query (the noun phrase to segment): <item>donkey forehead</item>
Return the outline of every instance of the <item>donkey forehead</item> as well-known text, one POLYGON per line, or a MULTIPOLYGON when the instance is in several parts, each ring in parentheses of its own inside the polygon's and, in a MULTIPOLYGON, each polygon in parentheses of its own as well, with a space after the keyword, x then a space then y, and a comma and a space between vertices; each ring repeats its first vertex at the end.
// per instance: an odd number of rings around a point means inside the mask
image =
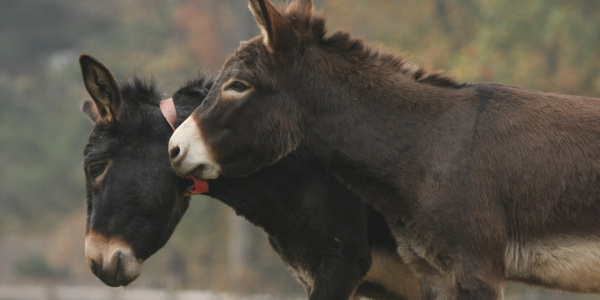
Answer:
POLYGON ((238 76, 242 75, 259 76, 257 72, 268 67, 271 62, 269 53, 265 45, 263 44, 261 39, 255 38, 255 39, 242 43, 241 47, 236 52, 234 55, 230 56, 225 65, 224 70, 227 70, 227 76, 238 76))
POLYGON ((84 150, 84 162, 87 163, 116 156, 121 152, 125 150, 130 151, 134 151, 137 149, 141 151, 152 145, 140 145, 146 138, 146 133, 142 131, 140 132, 119 130, 119 128, 107 127, 97 127, 92 132, 84 150))
POLYGON ((108 132, 94 128, 84 149, 84 159, 87 163, 88 160, 92 161, 103 158, 109 157, 114 155, 117 151, 120 146, 120 141, 116 138, 111 136, 108 132))

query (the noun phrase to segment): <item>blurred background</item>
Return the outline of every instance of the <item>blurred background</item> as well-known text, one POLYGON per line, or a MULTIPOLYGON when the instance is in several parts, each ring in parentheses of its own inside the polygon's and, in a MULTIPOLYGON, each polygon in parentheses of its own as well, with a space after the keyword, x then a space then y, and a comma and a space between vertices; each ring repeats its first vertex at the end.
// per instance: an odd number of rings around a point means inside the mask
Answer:
MULTIPOLYGON (((215 199, 197 196, 174 235, 165 247, 146 262, 141 276, 126 290, 106 287, 91 274, 85 262, 83 244, 85 225, 84 177, 82 163, 83 147, 93 126, 80 111, 83 101, 89 98, 83 87, 78 62, 79 53, 89 53, 101 60, 122 80, 134 76, 153 77, 168 96, 189 78, 199 74, 214 74, 239 43, 259 33, 244 0, 77 0, 2 0, 0 8, 0 299, 59 299, 61 289, 83 287, 88 295, 93 291, 122 299, 136 298, 126 292, 148 289, 157 293, 181 290, 204 290, 219 293, 270 295, 276 299, 305 296, 302 288, 292 277, 269 246, 265 235, 215 199), (23 290, 37 291, 27 296, 23 290)), ((344 30, 366 39, 409 54, 413 63, 429 65, 433 69, 442 69, 464 82, 490 81, 531 89, 600 97, 600 0, 453 0, 314 0, 316 9, 325 12, 330 32, 344 30)), ((506 299, 599 299, 599 295, 576 295, 533 288, 518 284, 508 284, 506 299)))

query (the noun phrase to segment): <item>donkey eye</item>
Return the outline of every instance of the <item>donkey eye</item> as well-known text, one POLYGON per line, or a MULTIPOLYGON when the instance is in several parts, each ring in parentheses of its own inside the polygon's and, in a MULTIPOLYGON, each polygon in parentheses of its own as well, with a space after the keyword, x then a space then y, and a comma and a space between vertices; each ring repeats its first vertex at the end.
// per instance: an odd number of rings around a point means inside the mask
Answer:
POLYGON ((231 90, 240 93, 242 93, 250 89, 250 86, 240 81, 236 80, 234 80, 224 89, 227 90, 231 90))
POLYGON ((94 181, 101 175, 105 172, 108 162, 101 162, 90 165, 88 168, 88 174, 91 180, 94 181))

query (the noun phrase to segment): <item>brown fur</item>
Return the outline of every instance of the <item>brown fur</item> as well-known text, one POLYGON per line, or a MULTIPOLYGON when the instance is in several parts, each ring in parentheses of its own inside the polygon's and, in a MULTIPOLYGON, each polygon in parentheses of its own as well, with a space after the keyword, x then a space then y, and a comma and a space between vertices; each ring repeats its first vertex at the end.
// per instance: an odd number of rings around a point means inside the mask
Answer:
POLYGON ((190 183, 173 174, 165 158, 167 146, 166 139, 173 132, 157 107, 161 96, 154 86, 139 79, 119 84, 106 66, 92 56, 80 55, 80 63, 84 85, 94 102, 86 101, 82 110, 95 125, 85 146, 83 164, 86 177, 87 218, 86 223, 86 258, 92 272, 108 286, 124 286, 135 280, 141 271, 141 263, 163 246, 167 241, 189 205, 190 198, 184 195, 190 183))
MULTIPOLYGON (((282 14, 271 18, 288 19, 271 28, 259 23, 267 37, 259 37, 244 44, 227 60, 203 109, 194 112, 193 117, 198 129, 173 134, 183 137, 200 132, 207 142, 204 147, 217 161, 185 162, 198 165, 195 174, 201 175, 205 165, 214 164, 223 176, 244 176, 276 161, 300 145, 313 153, 322 163, 354 192, 385 215, 399 245, 398 252, 420 278, 422 299, 502 299, 505 280, 514 280, 576 292, 600 292, 599 269, 600 254, 595 251, 600 242, 600 99, 546 93, 493 84, 461 84, 444 75, 409 66, 403 56, 370 48, 345 33, 336 33, 326 38, 323 18, 310 14, 311 0, 291 1, 282 14), (219 98, 228 91, 221 86, 233 78, 248 82, 252 87, 223 103, 219 98), (280 39, 280 32, 295 32, 295 38, 280 39)), ((269 1, 257 1, 261 7, 269 7, 269 1)), ((261 13, 281 14, 271 8, 261 13)))
MULTIPOLYGON (((418 280, 396 253, 394 238, 382 216, 363 203, 322 166, 308 154, 299 151, 289 155, 277 164, 245 178, 233 179, 221 178, 209 181, 206 195, 231 207, 236 213, 263 230, 268 236, 268 240, 283 262, 301 282, 312 300, 327 300, 365 297, 386 300, 410 300, 418 298, 419 292, 418 280), (398 280, 405 284, 397 285, 398 280)), ((89 92, 97 102, 86 101, 82 110, 96 124, 86 147, 84 160, 87 185, 88 216, 86 226, 85 253, 90 270, 106 284, 112 286, 127 285, 140 275, 142 263, 166 243, 188 207, 190 181, 179 177, 171 170, 166 145, 172 132, 160 108, 160 96, 155 88, 138 79, 131 84, 123 83, 114 90, 87 76, 95 73, 107 79, 112 76, 107 68, 92 56, 82 55, 82 69, 95 71, 84 73, 84 80, 91 83, 89 92), (116 99, 103 99, 109 95, 122 95, 119 119, 111 122, 100 122, 96 107, 116 99)), ((211 79, 198 78, 190 81, 172 96, 178 119, 183 122, 201 102, 209 91, 211 79)))

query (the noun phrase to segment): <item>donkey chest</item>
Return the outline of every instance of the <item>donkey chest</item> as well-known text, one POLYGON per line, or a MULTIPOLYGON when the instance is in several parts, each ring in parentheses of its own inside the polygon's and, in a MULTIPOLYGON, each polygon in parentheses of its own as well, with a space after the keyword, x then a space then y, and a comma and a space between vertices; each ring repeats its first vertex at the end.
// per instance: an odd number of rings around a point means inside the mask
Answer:
POLYGON ((568 237, 549 239, 521 242, 513 241, 509 242, 505 254, 506 275, 508 279, 537 284, 542 286, 576 292, 600 293, 600 238, 568 237))

